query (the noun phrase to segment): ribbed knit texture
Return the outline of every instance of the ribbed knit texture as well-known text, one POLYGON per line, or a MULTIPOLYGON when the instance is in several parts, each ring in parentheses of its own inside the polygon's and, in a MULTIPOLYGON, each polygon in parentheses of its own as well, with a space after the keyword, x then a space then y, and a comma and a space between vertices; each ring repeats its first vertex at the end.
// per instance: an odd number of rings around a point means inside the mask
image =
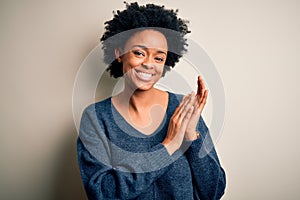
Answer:
POLYGON ((224 192, 225 186, 225 172, 221 167, 215 149, 211 146, 201 149, 207 149, 207 156, 199 158, 199 150, 205 145, 213 145, 207 128, 202 118, 199 121, 197 128, 200 133, 200 138, 192 142, 185 141, 181 148, 170 157, 165 147, 161 143, 165 138, 170 119, 183 96, 168 92, 169 98, 167 110, 163 121, 154 133, 150 135, 144 135, 129 124, 118 112, 112 104, 111 98, 102 101, 89 106, 84 110, 81 121, 80 132, 77 145, 79 166, 82 179, 87 195, 90 200, 110 199, 138 199, 149 200, 156 199, 161 200, 176 199, 181 200, 204 199, 220 199, 224 192))

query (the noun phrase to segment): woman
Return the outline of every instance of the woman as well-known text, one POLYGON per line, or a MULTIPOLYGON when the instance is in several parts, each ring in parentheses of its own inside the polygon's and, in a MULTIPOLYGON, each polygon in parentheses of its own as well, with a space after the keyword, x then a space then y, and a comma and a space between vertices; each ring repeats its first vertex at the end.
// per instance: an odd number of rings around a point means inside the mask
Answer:
POLYGON ((87 107, 83 113, 80 128, 80 133, 77 146, 80 171, 88 199, 220 199, 224 193, 225 185, 225 174, 220 164, 214 148, 203 157, 199 158, 199 150, 203 144, 203 140, 209 132, 201 116, 208 94, 203 79, 199 76, 197 81, 198 89, 196 94, 192 93, 184 96, 156 89, 153 85, 178 61, 185 49, 186 43, 184 35, 190 32, 185 21, 177 17, 177 11, 168 10, 163 7, 150 4, 141 7, 137 3, 127 4, 126 10, 117 12, 111 21, 106 22, 106 31, 102 37, 105 60, 109 65, 108 71, 115 78, 123 76, 125 81, 124 90, 115 96, 111 97, 87 107), (111 40, 109 38, 130 30, 128 34, 124 34, 111 40), (170 29, 180 34, 167 34, 170 29))

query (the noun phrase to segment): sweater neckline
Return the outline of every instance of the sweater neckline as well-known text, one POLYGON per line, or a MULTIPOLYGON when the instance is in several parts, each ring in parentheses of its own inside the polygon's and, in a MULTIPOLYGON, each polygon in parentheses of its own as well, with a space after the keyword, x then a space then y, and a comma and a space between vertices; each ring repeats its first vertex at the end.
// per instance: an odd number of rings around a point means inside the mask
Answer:
POLYGON ((115 107, 112 102, 111 97, 109 98, 109 102, 111 109, 109 109, 112 113, 111 112, 112 115, 118 123, 119 128, 124 132, 131 136, 141 138, 147 138, 155 136, 165 125, 166 119, 167 121, 167 116, 170 111, 170 102, 171 96, 170 98, 171 93, 169 91, 165 91, 168 93, 168 101, 166 110, 164 114, 163 120, 162 120, 157 128, 151 133, 150 134, 146 134, 137 129, 126 120, 119 112, 115 107))

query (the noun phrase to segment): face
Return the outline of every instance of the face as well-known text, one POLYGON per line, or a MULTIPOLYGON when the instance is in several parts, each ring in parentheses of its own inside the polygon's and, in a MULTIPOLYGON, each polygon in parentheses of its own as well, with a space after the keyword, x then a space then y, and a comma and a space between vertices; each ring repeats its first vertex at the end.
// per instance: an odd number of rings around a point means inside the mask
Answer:
POLYGON ((126 84, 134 89, 143 90, 148 90, 152 88, 155 83, 159 80, 162 75, 164 66, 167 56, 167 51, 168 47, 166 38, 163 34, 157 31, 153 30, 144 30, 136 33, 127 41, 123 50, 116 50, 116 56, 123 64, 123 71, 126 84))

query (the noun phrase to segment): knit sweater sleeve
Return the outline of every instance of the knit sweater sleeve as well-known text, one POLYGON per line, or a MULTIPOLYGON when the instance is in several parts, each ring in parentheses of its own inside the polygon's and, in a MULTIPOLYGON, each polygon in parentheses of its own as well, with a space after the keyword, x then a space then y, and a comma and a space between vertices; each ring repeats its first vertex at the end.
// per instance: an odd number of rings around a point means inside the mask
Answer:
POLYGON ((212 199, 214 200, 219 199, 223 196, 225 188, 226 183, 225 172, 221 166, 210 135, 207 127, 202 117, 201 117, 198 124, 197 129, 200 134, 200 138, 188 144, 190 145, 185 153, 190 165, 192 175, 195 199, 212 199))
POLYGON ((147 191, 150 187, 150 185, 168 170, 169 163, 172 163, 172 159, 162 144, 159 144, 151 149, 150 153, 140 154, 136 154, 129 152, 121 152, 119 156, 120 160, 115 164, 112 163, 111 157, 113 146, 107 137, 102 122, 95 117, 94 109, 86 109, 82 115, 80 127, 80 133, 77 144, 78 160, 81 176, 87 195, 90 200, 107 199, 131 199, 136 197, 147 191))

